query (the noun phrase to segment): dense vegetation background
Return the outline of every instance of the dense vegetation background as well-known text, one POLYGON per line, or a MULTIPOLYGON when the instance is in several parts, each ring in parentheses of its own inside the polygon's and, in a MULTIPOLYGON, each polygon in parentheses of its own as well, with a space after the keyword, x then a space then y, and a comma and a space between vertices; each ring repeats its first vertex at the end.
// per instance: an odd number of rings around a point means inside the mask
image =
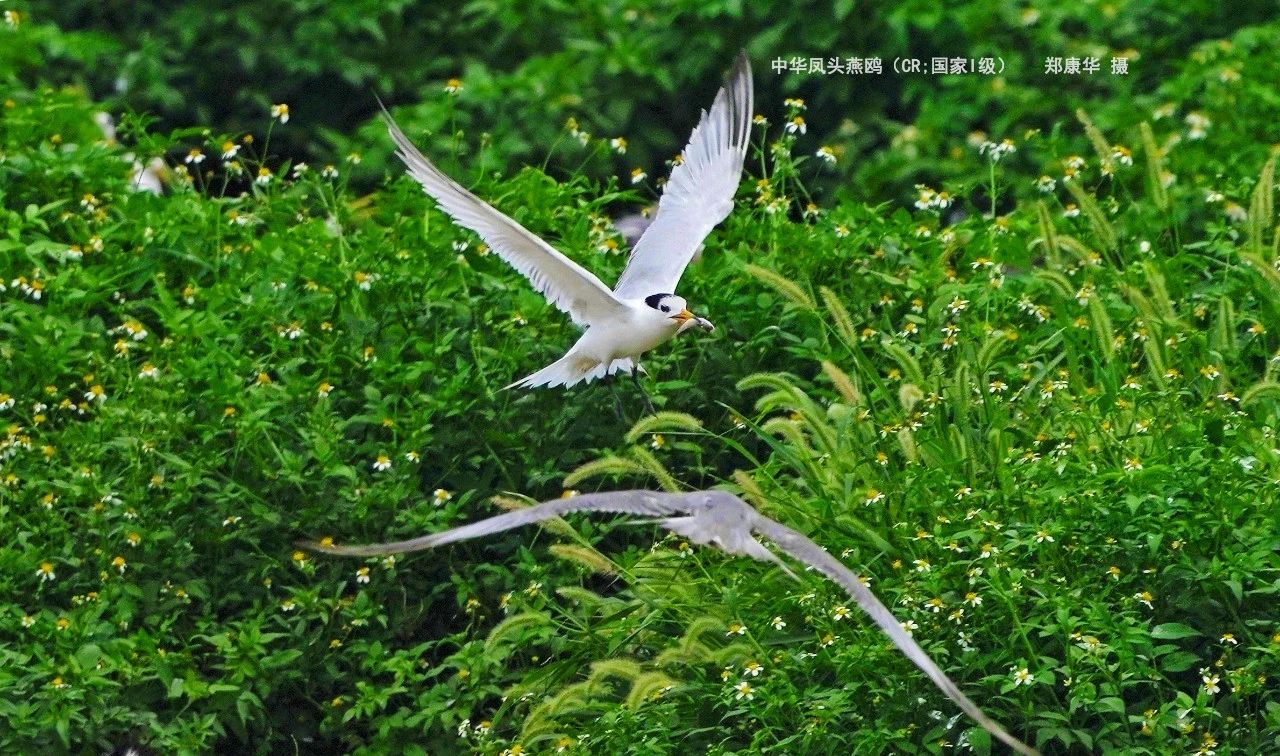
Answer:
POLYGON ((987 711, 1045 751, 1260 753, 1280 748, 1280 577, 1276 258, 1274 144, 1280 141, 1280 26, 1261 3, 1242 10, 1198 2, 864 4, 476 2, 463 5, 293 2, 198 4, 4 3, 0 46, 0 526, 0 751, 92 753, 129 736, 165 752, 424 752, 930 752, 991 746, 816 575, 796 584, 775 570, 595 520, 399 560, 348 562, 294 551, 298 536, 378 541, 489 515, 492 495, 551 497, 580 488, 726 486, 821 542, 859 572, 987 711), (641 399, 622 385, 623 419, 607 387, 516 394, 496 389, 557 357, 575 331, 470 234, 452 226, 392 162, 372 94, 381 94, 425 151, 480 194, 611 281, 626 259, 612 216, 646 205, 738 47, 754 58, 761 125, 737 207, 680 289, 720 329, 658 350, 647 362, 660 415, 638 422, 641 399), (815 75, 773 72, 775 57, 1001 57, 1002 75, 815 75), (1045 74, 1045 57, 1099 58, 1098 74, 1045 74), (156 157, 164 193, 133 191, 136 170, 156 157), (1110 74, 1111 57, 1129 60, 1129 74, 1110 74))

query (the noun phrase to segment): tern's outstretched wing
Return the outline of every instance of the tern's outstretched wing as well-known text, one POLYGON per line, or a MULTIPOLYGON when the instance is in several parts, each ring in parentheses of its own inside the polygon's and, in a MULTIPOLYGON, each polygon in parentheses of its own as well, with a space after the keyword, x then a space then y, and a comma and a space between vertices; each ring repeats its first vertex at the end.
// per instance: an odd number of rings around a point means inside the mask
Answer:
POLYGON ((687 513, 689 509, 689 501, 685 495, 636 490, 630 491, 589 494, 554 500, 499 515, 467 525, 405 541, 379 544, 344 546, 325 546, 313 541, 300 544, 317 551, 349 556, 377 556, 423 550, 447 544, 481 537, 539 522, 574 512, 604 512, 656 517, 687 513))
POLYGON ((759 559, 772 557, 760 553, 764 548, 754 541, 751 532, 758 533, 796 560, 809 565, 840 585, 886 634, 892 643, 927 675, 944 694, 986 730, 1019 753, 1038 756, 1039 752, 1017 739, 981 711, 938 666, 923 648, 904 630, 890 610, 862 583, 858 576, 807 537, 756 512, 739 498, 721 491, 701 491, 678 494, 635 490, 592 494, 551 501, 438 533, 400 542, 362 546, 325 546, 312 542, 301 544, 318 551, 354 556, 376 556, 420 550, 464 540, 473 539, 574 512, 605 512, 659 517, 658 523, 702 544, 714 544, 731 553, 744 554, 759 559))
POLYGON ((621 317, 626 308, 598 278, 502 213, 478 198, 439 170, 412 144, 384 108, 383 112, 390 134, 398 149, 397 154, 407 166, 410 174, 456 223, 477 233, 498 255, 529 280, 550 302, 570 316, 574 322, 584 326, 621 317))
POLYGON ((639 298, 658 293, 673 293, 686 267, 710 231, 730 214, 738 186, 749 140, 753 110, 753 89, 749 62, 744 51, 738 57, 728 81, 719 92, 709 113, 705 111, 664 188, 655 219, 638 241, 614 291, 622 299, 639 298))
POLYGON ((1037 754, 1037 751, 1011 735, 1000 725, 982 712, 937 665, 923 648, 907 633, 893 614, 862 582, 857 575, 804 535, 757 513, 753 529, 795 559, 811 566, 841 586, 884 632, 895 646, 929 677, 941 691, 962 710, 986 730, 1021 754, 1037 754))

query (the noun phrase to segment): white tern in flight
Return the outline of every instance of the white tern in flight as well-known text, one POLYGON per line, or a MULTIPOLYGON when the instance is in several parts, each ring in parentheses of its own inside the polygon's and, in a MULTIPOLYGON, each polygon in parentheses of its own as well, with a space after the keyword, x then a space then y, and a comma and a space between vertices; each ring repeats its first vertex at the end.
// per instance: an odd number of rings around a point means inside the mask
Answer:
POLYGON ((730 214, 747 150, 753 114, 753 89, 749 62, 743 52, 708 112, 704 111, 664 189, 654 219, 634 247, 626 267, 612 291, 593 274, 445 175, 410 142, 388 113, 384 113, 391 136, 410 174, 456 223, 475 232, 496 253, 530 281, 536 289, 586 331, 561 359, 507 387, 569 386, 620 372, 630 372, 633 378, 640 369, 639 356, 690 328, 715 329, 711 322, 692 313, 683 298, 673 293, 681 276, 710 231, 730 214))
POLYGON ((922 670, 939 689, 978 724, 1018 753, 1037 755, 1037 751, 1015 737, 988 716, 962 692, 856 574, 805 535, 764 516, 734 494, 716 490, 673 493, 632 490, 581 495, 549 501, 448 530, 399 542, 369 545, 341 546, 307 542, 299 544, 319 552, 353 556, 377 556, 416 551, 486 536, 576 512, 603 512, 643 516, 697 544, 718 546, 723 551, 773 563, 795 577, 776 555, 755 539, 756 534, 769 541, 788 556, 815 569, 842 587, 909 660, 922 670))

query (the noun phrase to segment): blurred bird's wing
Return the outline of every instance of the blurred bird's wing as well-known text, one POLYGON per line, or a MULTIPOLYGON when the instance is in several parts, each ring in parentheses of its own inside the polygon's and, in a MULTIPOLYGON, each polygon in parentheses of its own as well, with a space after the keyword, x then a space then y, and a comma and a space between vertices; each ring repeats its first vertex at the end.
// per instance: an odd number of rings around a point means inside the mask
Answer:
POLYGON ((549 501, 448 530, 404 541, 380 544, 341 546, 326 546, 316 542, 306 542, 299 544, 320 552, 351 556, 376 556, 417 551, 452 543, 481 537, 539 522, 573 512, 603 512, 656 517, 688 513, 690 502, 685 495, 636 490, 618 492, 587 494, 549 501))
POLYGON ((719 92, 709 113, 704 111, 664 189, 655 218, 638 241, 614 290, 620 299, 640 298, 658 293, 673 293, 688 264, 710 231, 731 213, 748 145, 753 114, 753 87, 749 62, 744 51, 740 54, 726 83, 719 92))
POLYGON ((397 154, 406 165, 410 174, 456 223, 477 233, 492 250, 520 273, 555 306, 568 314, 575 323, 583 326, 620 319, 626 311, 625 305, 595 276, 508 217, 480 199, 447 176, 435 166, 413 145, 384 108, 383 113, 390 134, 398 149, 397 154))
POLYGON ((923 648, 904 630, 890 610, 861 581, 858 576, 804 535, 760 514, 739 498, 722 491, 667 493, 633 490, 582 495, 546 502, 442 532, 400 542, 360 546, 324 546, 313 541, 300 544, 317 551, 353 556, 376 556, 420 550, 497 533, 574 512, 606 512, 660 518, 656 522, 699 543, 716 545, 727 551, 777 561, 752 539, 752 530, 776 545, 783 553, 814 568, 842 587, 901 651, 934 682, 937 687, 978 724, 1019 753, 1037 756, 1039 752, 1017 739, 981 711, 938 666, 923 648))
POLYGON ((893 614, 855 574, 810 539, 796 531, 757 513, 753 529, 796 560, 811 566, 841 586, 888 637, 893 644, 932 680, 938 688, 962 710, 986 730, 1020 754, 1037 754, 1037 751, 1005 731, 1003 727, 983 713, 936 664, 928 654, 901 625, 893 614))

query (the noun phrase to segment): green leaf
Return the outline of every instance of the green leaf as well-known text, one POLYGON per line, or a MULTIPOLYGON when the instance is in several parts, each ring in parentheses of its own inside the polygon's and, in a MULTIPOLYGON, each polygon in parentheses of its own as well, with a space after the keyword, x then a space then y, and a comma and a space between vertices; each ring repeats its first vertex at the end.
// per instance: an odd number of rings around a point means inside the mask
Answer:
POLYGON ((1161 624, 1152 629, 1151 636, 1154 638, 1166 640, 1170 640, 1195 637, 1200 637, 1202 633, 1184 624, 1175 622, 1161 624))
POLYGON ((1163 658, 1159 663, 1159 667, 1162 672, 1169 673, 1180 673, 1198 665, 1203 664, 1203 660, 1197 655, 1193 653, 1185 651, 1179 651, 1163 658))
POLYGON ((992 743, 991 736, 986 730, 979 727, 967 729, 966 733, 969 745, 973 753, 983 756, 991 753, 992 743))
POLYGON ((1104 697, 1096 700, 1093 704, 1093 708, 1103 711, 1107 711, 1118 714, 1123 714, 1125 710, 1124 702, 1119 697, 1104 697))

